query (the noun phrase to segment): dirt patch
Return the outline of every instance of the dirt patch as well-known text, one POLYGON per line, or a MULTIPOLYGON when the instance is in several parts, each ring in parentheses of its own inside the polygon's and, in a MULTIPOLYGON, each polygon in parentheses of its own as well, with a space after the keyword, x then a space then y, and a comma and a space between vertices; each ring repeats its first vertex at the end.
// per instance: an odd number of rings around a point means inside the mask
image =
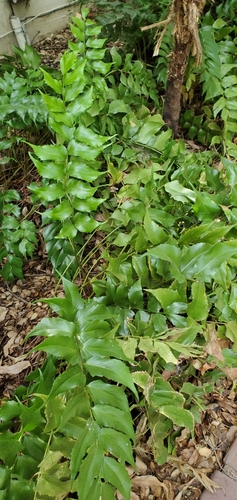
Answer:
POLYGON ((46 65, 53 68, 58 68, 60 59, 62 55, 68 47, 68 40, 74 41, 74 38, 68 26, 67 28, 51 35, 34 45, 35 48, 41 57, 41 64, 46 65))

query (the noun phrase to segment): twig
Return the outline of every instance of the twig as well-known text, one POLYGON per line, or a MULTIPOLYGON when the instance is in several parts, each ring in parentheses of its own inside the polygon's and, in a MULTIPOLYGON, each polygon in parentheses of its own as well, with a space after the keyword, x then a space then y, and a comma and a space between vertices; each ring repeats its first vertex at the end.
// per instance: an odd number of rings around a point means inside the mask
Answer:
POLYGON ((162 31, 161 35, 159 37, 158 41, 156 43, 153 54, 154 57, 158 56, 159 50, 164 36, 167 30, 168 26, 168 24, 167 24, 162 31))
POLYGON ((11 295, 15 297, 23 302, 28 305, 28 304, 32 303, 31 302, 24 299, 13 292, 12 291, 7 283, 7 288, 11 294, 11 295))
POLYGON ((151 29, 156 27, 157 28, 161 26, 162 26, 166 25, 170 23, 172 19, 171 17, 166 18, 168 19, 155 23, 153 23, 153 24, 142 27, 141 26, 141 31, 143 31, 151 29))

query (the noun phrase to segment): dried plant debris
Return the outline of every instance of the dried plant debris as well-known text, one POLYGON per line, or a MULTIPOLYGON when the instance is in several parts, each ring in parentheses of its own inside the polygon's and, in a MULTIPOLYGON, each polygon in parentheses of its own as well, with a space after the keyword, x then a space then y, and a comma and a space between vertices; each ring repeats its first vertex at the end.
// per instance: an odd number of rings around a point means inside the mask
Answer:
POLYGON ((41 64, 46 65, 53 68, 58 68, 60 59, 62 55, 68 47, 68 41, 74 39, 71 32, 69 26, 67 28, 51 35, 42 40, 35 44, 35 48, 39 54, 41 58, 41 64))

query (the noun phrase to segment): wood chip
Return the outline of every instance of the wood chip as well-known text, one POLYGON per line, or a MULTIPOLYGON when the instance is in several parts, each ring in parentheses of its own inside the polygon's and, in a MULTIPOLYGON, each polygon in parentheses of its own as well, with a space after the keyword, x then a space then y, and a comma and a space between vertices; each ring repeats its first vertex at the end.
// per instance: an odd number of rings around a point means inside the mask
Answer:
POLYGON ((206 447, 201 447, 203 448, 198 449, 198 454, 199 452, 200 456, 207 458, 209 458, 211 455, 212 454, 212 450, 210 448, 206 447))
POLYGON ((14 346, 15 340, 16 335, 17 337, 17 332, 15 332, 15 336, 12 336, 9 340, 5 345, 3 348, 4 356, 7 357, 9 353, 10 348, 13 344, 14 346))
POLYGON ((31 365, 29 361, 20 361, 12 365, 8 365, 2 366, 0 368, 0 375, 16 375, 18 374, 27 368, 29 368, 31 365))
POLYGON ((0 322, 4 321, 7 313, 7 308, 5 307, 0 306, 0 322))
POLYGON ((147 466, 137 455, 136 457, 136 461, 135 459, 136 467, 136 472, 139 474, 144 474, 147 470, 147 466))
POLYGON ((144 492, 144 490, 148 490, 150 489, 152 493, 156 498, 160 498, 161 496, 162 488, 164 488, 164 486, 155 476, 151 475, 144 475, 140 476, 137 476, 132 479, 133 490, 137 490, 142 489, 144 492))

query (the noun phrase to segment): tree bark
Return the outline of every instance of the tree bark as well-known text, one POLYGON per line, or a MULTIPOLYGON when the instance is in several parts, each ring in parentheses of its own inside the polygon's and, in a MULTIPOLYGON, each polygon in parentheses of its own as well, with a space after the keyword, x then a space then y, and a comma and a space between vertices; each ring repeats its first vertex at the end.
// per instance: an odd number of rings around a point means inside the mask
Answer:
POLYGON ((164 106, 164 113, 163 115, 165 123, 174 131, 174 136, 178 136, 178 128, 181 105, 181 100, 182 86, 189 55, 192 47, 197 59, 197 65, 199 65, 201 60, 201 47, 198 32, 198 20, 205 4, 205 0, 174 0, 172 5, 171 16, 174 23, 174 33, 173 31, 174 45, 170 57, 166 92, 164 106))

